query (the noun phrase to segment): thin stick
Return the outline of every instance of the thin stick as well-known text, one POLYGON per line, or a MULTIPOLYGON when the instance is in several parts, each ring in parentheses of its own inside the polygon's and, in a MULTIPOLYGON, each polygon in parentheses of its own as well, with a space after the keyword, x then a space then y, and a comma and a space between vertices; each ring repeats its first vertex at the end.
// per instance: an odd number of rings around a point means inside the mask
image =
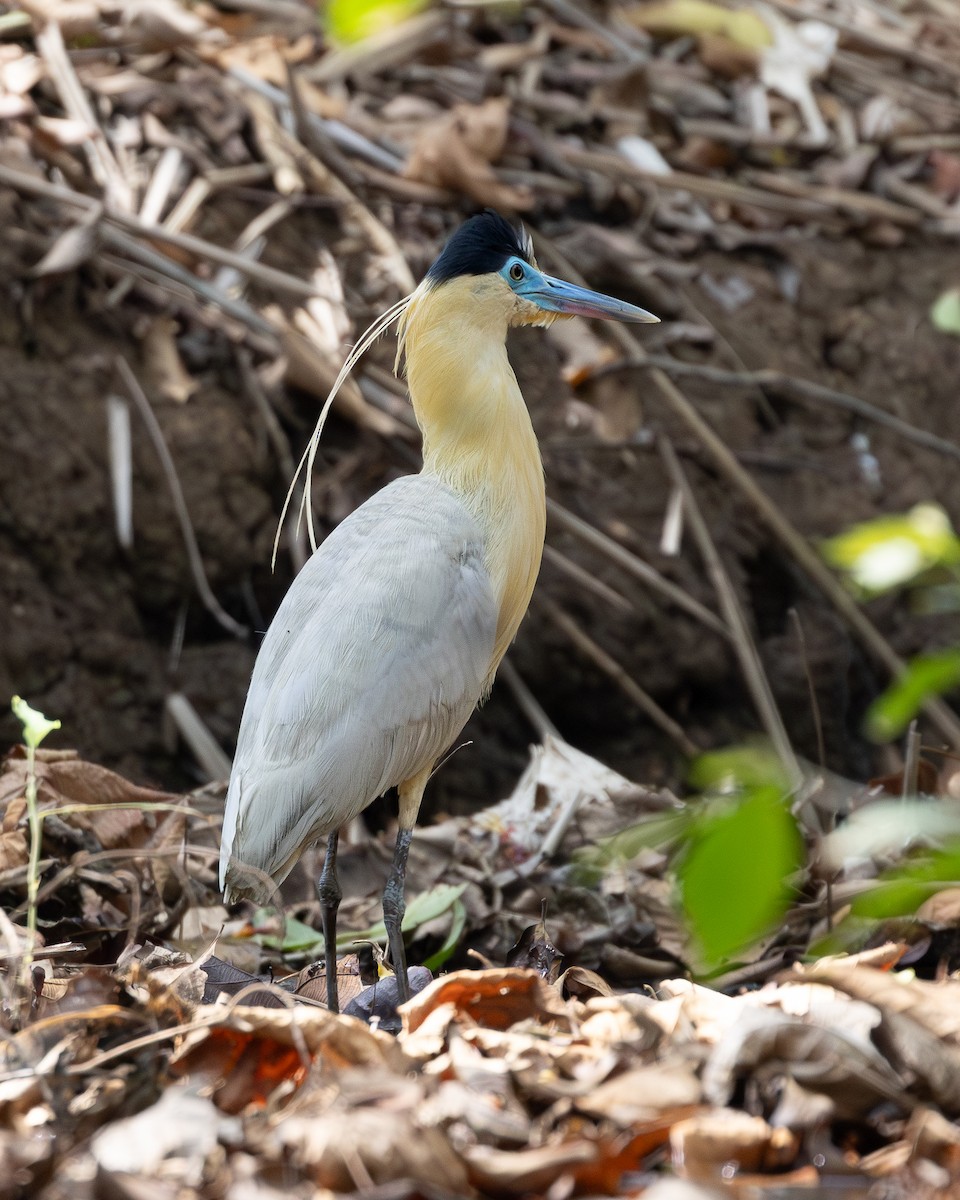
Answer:
POLYGON ((694 758, 701 752, 699 747, 690 739, 680 725, 671 718, 644 689, 629 676, 615 659, 607 653, 577 625, 575 621, 547 596, 539 594, 534 601, 581 652, 618 686, 623 693, 659 728, 672 740, 686 757, 694 758))
POLYGON ((625 548, 548 497, 547 504, 548 515, 555 525, 572 533, 603 554, 707 627, 728 639, 731 635, 720 619, 679 587, 664 577, 652 567, 625 548))
POLYGON ((249 629, 236 621, 221 607, 208 582, 187 506, 173 460, 165 441, 160 426, 149 402, 134 373, 123 356, 119 355, 115 358, 115 365, 144 422, 165 476, 180 526, 195 586, 204 605, 221 626, 238 638, 247 638, 249 629))
POLYGON ((723 565, 689 481, 668 438, 661 436, 658 444, 669 478, 682 495, 688 522, 717 595, 719 604, 733 637, 733 644, 747 686, 761 721, 790 780, 791 791, 802 783, 803 775, 792 748, 754 641, 750 634, 744 614, 728 574, 723 565))
MULTIPOLYGON (((283 478, 292 478, 296 468, 289 440, 276 414, 265 389, 253 365, 252 357, 247 347, 239 346, 234 350, 243 384, 259 413, 266 429, 268 438, 273 446, 283 478)), ((292 513, 288 519, 288 548, 293 564, 295 573, 299 572, 307 558, 305 530, 298 531, 296 517, 292 513)), ((297 498, 299 508, 299 494, 297 498)))
MULTIPOLYGON (((572 166, 622 180, 628 183, 670 190, 681 190, 696 195, 785 212, 793 216, 816 219, 832 216, 834 209, 829 203, 786 196, 743 185, 729 180, 695 175, 691 172, 673 171, 666 175, 660 175, 634 166, 625 158, 611 152, 601 152, 565 146, 560 149, 563 160, 572 166)), ((918 215, 910 210, 913 217, 918 215)))
POLYGON ((94 179, 104 191, 108 207, 119 212, 131 212, 133 207, 133 192, 110 148, 78 77, 66 49, 60 28, 55 20, 48 20, 36 35, 35 40, 50 77, 69 116, 86 126, 92 135, 82 143, 94 179))
POLYGON ((694 377, 722 386, 759 387, 801 401, 841 408, 890 429, 911 442, 960 461, 960 446, 938 435, 919 428, 859 397, 806 380, 793 378, 775 370, 739 371, 681 362, 668 356, 648 355, 642 359, 630 358, 602 365, 593 372, 591 379, 626 370, 662 371, 668 375, 694 377))
MULTIPOLYGON (((190 234, 175 232, 163 225, 146 222, 123 213, 112 211, 104 215, 103 221, 105 234, 112 224, 145 239, 165 243, 222 265, 233 267, 246 276, 273 290, 305 297, 326 296, 325 291, 309 281, 250 259, 246 256, 190 234)), ((0 163, 0 181, 20 192, 58 201, 89 212, 99 201, 68 188, 0 163)))
POLYGON ((503 659, 497 674, 510 690, 516 703, 542 742, 549 735, 561 741, 565 740, 551 721, 509 659, 503 659))
POLYGON ((822 770, 826 770, 826 753, 821 712, 810 662, 804 630, 796 607, 791 607, 787 613, 794 627, 800 650, 807 685, 812 717, 814 722, 819 764, 822 770))
MULTIPOLYGON (((758 515, 817 586, 831 602, 863 645, 896 679, 906 670, 906 665, 863 612, 850 594, 824 564, 814 549, 755 482, 719 436, 662 370, 653 369, 650 377, 671 410, 687 427, 712 457, 717 468, 750 502, 758 515)), ((928 698, 923 705, 924 710, 945 738, 954 746, 960 748, 960 720, 940 698, 928 698)), ((610 325, 611 334, 633 359, 646 359, 646 352, 637 337, 621 325, 610 325)), ((571 281, 583 283, 583 279, 570 262, 551 245, 549 251, 571 281)))
POLYGON ((543 560, 549 563, 580 585, 583 589, 591 592, 609 606, 624 614, 631 614, 636 611, 634 605, 626 598, 585 569, 551 546, 545 544, 543 552, 543 560))
POLYGON ((124 549, 128 550, 133 546, 132 448, 130 412, 128 403, 120 397, 107 395, 108 454, 117 540, 124 549))
POLYGON ((906 750, 903 777, 902 796, 904 800, 918 795, 919 789, 919 773, 921 753, 921 735, 915 718, 910 724, 906 738, 906 750))
POLYGON ((235 299, 213 284, 206 282, 172 260, 140 243, 120 231, 105 225, 102 229, 104 240, 117 250, 138 262, 188 288, 207 303, 213 304, 224 313, 234 318, 261 336, 276 337, 276 332, 273 327, 242 300, 235 299))
POLYGON ((197 762, 209 781, 228 780, 231 770, 231 761, 187 697, 179 692, 172 692, 166 697, 165 708, 177 729, 190 748, 197 762))

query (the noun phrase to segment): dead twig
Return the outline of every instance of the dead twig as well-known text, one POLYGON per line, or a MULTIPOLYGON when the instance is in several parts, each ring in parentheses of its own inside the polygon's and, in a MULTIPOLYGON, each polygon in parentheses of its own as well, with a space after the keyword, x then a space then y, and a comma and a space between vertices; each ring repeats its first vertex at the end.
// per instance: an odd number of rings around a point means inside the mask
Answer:
POLYGON ((230 776, 231 761, 187 697, 179 692, 171 692, 166 698, 165 709, 180 735, 188 745, 208 781, 226 780, 230 776))
POLYGON ((802 782, 803 777, 777 706, 755 643, 750 633, 745 616, 727 572, 723 565, 689 481, 668 438, 661 436, 658 443, 661 456, 672 484, 680 491, 687 519, 714 588, 728 627, 745 682, 761 721, 790 780, 791 790, 795 790, 802 782))
POLYGON ((555 525, 573 534, 592 547, 714 632, 728 639, 730 634, 720 619, 682 589, 664 577, 651 566, 622 546, 556 502, 547 498, 547 515, 555 525))
MULTIPOLYGON (((163 225, 145 222, 135 217, 116 212, 105 212, 102 219, 104 238, 110 240, 111 224, 147 240, 165 243, 213 262, 233 268, 272 290, 303 297, 324 296, 324 292, 311 282, 248 258, 242 254, 219 246, 205 239, 171 230, 163 225)), ((68 187, 52 183, 44 178, 0 164, 0 183, 5 184, 24 194, 39 196, 89 211, 100 202, 68 187)))
POLYGON ((109 146, 67 52, 58 22, 50 19, 36 34, 35 41, 66 111, 70 117, 88 127, 91 135, 83 144, 92 175, 103 191, 107 205, 115 211, 129 213, 133 211, 133 192, 109 146))
POLYGON ((575 562, 550 545, 544 545, 543 560, 549 563, 575 582, 583 589, 591 592, 606 604, 623 614, 634 613, 635 607, 626 598, 575 562))
POLYGON ((153 410, 133 371, 123 356, 118 355, 115 360, 116 367, 127 390, 143 420, 161 465, 174 505, 185 546, 194 583, 204 605, 221 626, 236 637, 244 639, 249 635, 249 629, 235 620, 223 609, 209 585, 183 492, 174 463, 153 410))
POLYGON ((701 751, 685 732, 636 681, 631 678, 615 659, 600 647, 573 619, 548 597, 541 594, 534 597, 534 604, 539 607, 564 635, 600 670, 660 729, 667 735, 687 758, 695 758, 701 751))
POLYGON ((628 370, 661 371, 672 376, 697 378, 721 386, 756 387, 806 403, 821 404, 843 409, 889 429, 908 441, 960 461, 960 445, 931 432, 919 428, 859 397, 808 380, 795 378, 771 369, 740 371, 682 362, 665 355, 648 355, 642 359, 628 358, 602 365, 594 370, 591 379, 628 370))
POLYGON ((559 732, 509 659, 504 659, 499 668, 498 677, 508 688, 521 711, 527 719, 541 741, 550 736, 562 741, 562 736, 559 732))
MULTIPOLYGON (((686 426, 708 452, 719 470, 751 504, 758 515, 818 588, 825 594, 866 649, 896 678, 906 670, 905 663, 860 608, 856 601, 827 567, 814 549, 755 482, 719 436, 662 370, 653 369, 650 377, 670 409, 686 426)), ((960 747, 960 720, 940 698, 928 698, 924 703, 924 710, 946 739, 955 747, 960 747)), ((611 334, 632 358, 641 360, 647 357, 639 339, 624 326, 610 325, 611 334)), ((570 262, 552 246, 548 250, 572 282, 584 283, 583 279, 570 262)))

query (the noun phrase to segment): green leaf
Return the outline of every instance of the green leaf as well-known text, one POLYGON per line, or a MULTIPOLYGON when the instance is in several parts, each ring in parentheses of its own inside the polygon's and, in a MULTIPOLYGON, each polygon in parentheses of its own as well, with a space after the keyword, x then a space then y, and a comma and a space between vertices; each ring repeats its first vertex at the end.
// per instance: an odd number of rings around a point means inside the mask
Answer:
POLYGON ((960 685, 960 648, 952 648, 935 654, 919 656, 910 661, 903 673, 869 708, 865 721, 865 729, 868 737, 878 742, 888 741, 900 735, 919 711, 929 697, 939 695, 960 685))
POLYGON ((459 898, 453 904, 451 925, 444 943, 437 952, 425 960, 423 965, 433 972, 439 970, 447 961, 457 947, 466 925, 467 914, 466 907, 459 898))
POLYGON ((856 898, 851 907, 851 913, 854 917, 878 919, 912 915, 929 896, 960 881, 960 843, 954 841, 951 845, 884 873, 873 887, 856 898))
POLYGON ((377 34, 383 33, 401 24, 424 8, 427 0, 328 0, 326 7, 327 27, 334 38, 341 43, 352 43, 377 34))
POLYGON ((703 792, 724 794, 759 787, 773 787, 784 793, 790 790, 786 773, 778 756, 766 743, 758 742, 702 754, 690 765, 689 778, 691 785, 703 792))
POLYGON ((578 881, 587 885, 597 881, 596 874, 601 875, 613 866, 632 861, 645 849, 660 850, 682 837, 690 823, 690 815, 686 810, 653 815, 596 842, 578 849, 573 855, 578 881))
POLYGON ((960 336, 960 289, 952 288, 941 294, 930 308, 930 318, 935 328, 940 331, 960 336))
MULTIPOLYGON (((324 940, 322 934, 308 925, 295 918, 287 917, 283 929, 282 935, 263 932, 256 934, 253 939, 263 946, 286 954, 301 953, 323 953, 324 940)), ((264 924, 268 925, 276 920, 274 909, 258 909, 253 916, 253 925, 264 924)))
POLYGON ((781 788, 760 785, 747 792, 742 799, 710 812, 699 824, 690 849, 678 871, 687 921, 708 966, 715 966, 752 943, 773 926, 785 911, 794 892, 789 880, 803 864, 803 843, 781 788))
MULTIPOLYGON (((467 883, 455 885, 439 885, 415 897, 407 906, 402 923, 402 931, 410 931, 437 918, 453 907, 466 889, 467 883)), ((338 946, 360 941, 383 942, 386 938, 385 925, 381 922, 366 930, 337 936, 338 946)))
POLYGON ((936 504, 919 504, 904 515, 888 515, 857 525, 822 544, 822 553, 831 564, 844 571, 858 588, 867 595, 879 594, 907 583, 931 568, 940 565, 952 566, 960 562, 960 542, 953 530, 946 512, 936 504))

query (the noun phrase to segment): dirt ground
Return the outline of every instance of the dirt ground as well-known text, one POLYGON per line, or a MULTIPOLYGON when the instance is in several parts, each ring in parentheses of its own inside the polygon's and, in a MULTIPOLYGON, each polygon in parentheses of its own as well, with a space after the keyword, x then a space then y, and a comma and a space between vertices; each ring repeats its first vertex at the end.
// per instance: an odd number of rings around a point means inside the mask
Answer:
MULTIPOLYGON (((5 433, 0 452, 0 697, 18 692, 64 723, 57 742, 142 781, 179 789, 198 782, 191 755, 170 736, 163 701, 172 689, 186 693, 227 752, 231 751, 256 646, 226 635, 197 601, 172 503, 155 454, 134 415, 134 547, 128 554, 117 545, 110 495, 105 399, 116 387, 113 356, 125 354, 144 378, 136 299, 113 308, 91 306, 106 290, 82 274, 30 282, 25 274, 35 249, 9 243, 1 252, 0 391, 5 433)), ((960 372, 960 342, 932 329, 926 313, 939 292, 957 282, 955 264, 943 247, 905 243, 893 248, 802 237, 683 260, 690 277, 676 288, 678 315, 695 331, 672 351, 677 357, 740 369, 772 368, 854 393, 926 429, 958 437, 956 381, 960 372), (730 312, 716 297, 730 281, 748 285, 746 302, 730 312)), ((212 588, 227 611, 261 631, 291 578, 288 559, 269 574, 270 547, 285 487, 256 412, 240 390, 232 349, 199 326, 181 325, 177 346, 200 389, 183 405, 150 394, 178 471, 212 588)), ((550 495, 645 558, 712 609, 717 603, 690 537, 675 558, 658 550, 669 490, 657 451, 645 434, 672 424, 641 372, 615 376, 613 401, 604 382, 588 383, 576 394, 560 380, 561 358, 549 334, 523 331, 512 342, 513 360, 540 433, 550 495), (629 414, 621 443, 594 436, 592 414, 610 405, 629 414)), ((960 519, 960 482, 949 461, 842 412, 684 380, 684 389, 800 531, 816 539, 870 515, 934 499, 960 519), (871 479, 850 437, 866 432, 879 474, 871 479)), ((672 429, 726 563, 746 603, 792 740, 801 754, 818 756, 806 668, 790 611, 800 615, 830 766, 862 779, 884 763, 858 732, 864 706, 885 682, 833 613, 680 429, 672 429)), ((604 605, 547 563, 539 584, 705 748, 740 739, 758 726, 727 645, 554 527, 547 541, 634 602, 629 616, 604 605)), ((511 653, 512 660, 564 737, 630 776, 652 784, 681 785, 684 765, 664 736, 534 607, 511 653)), ((523 766, 534 734, 502 683, 463 736, 474 743, 447 762, 434 785, 432 807, 454 810, 499 799, 523 766)), ((953 620, 908 615, 901 600, 876 602, 871 613, 901 655, 960 638, 953 620)), ((320 512, 327 526, 407 463, 386 443, 371 459, 381 465, 325 493, 320 512)), ((329 219, 303 212, 290 222, 279 253, 328 236, 329 219)), ((283 419, 298 454, 314 416, 316 400, 292 392, 283 419)), ((335 419, 323 447, 327 466, 373 435, 335 419)), ((428 263, 436 245, 407 246, 413 265, 428 263)), ((13 718, 1 717, 0 743, 16 740, 13 718)), ((623 293, 614 273, 591 284, 623 293)))

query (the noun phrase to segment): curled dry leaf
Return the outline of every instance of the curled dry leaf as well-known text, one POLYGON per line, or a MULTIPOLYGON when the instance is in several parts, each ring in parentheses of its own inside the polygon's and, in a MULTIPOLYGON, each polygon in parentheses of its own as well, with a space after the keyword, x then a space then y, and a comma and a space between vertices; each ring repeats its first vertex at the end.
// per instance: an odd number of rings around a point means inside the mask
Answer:
MULTIPOLYGON (((108 809, 88 812, 76 811, 57 815, 69 825, 94 835, 98 843, 105 849, 140 847, 146 845, 158 827, 171 818, 178 822, 184 820, 179 814, 144 811, 133 806, 141 804, 182 804, 184 797, 138 786, 104 767, 82 760, 72 751, 56 751, 40 749, 36 753, 36 772, 38 784, 38 800, 42 808, 56 810, 65 806, 108 805, 108 809)), ((24 747, 15 747, 7 756, 0 770, 0 810, 6 815, 10 806, 24 795, 28 769, 24 747)))
POLYGON ((508 1151, 485 1145, 468 1147, 464 1153, 470 1168, 472 1182, 485 1193, 491 1192, 518 1195, 531 1192, 543 1194, 559 1176, 571 1173, 576 1169, 598 1162, 602 1150, 597 1144, 583 1139, 576 1139, 563 1144, 554 1144, 517 1151, 508 1151))
POLYGON ((354 1108, 348 1112, 324 1110, 321 1117, 307 1109, 299 1110, 277 1125, 275 1135, 293 1161, 303 1168, 316 1186, 343 1193, 352 1193, 364 1181, 375 1186, 403 1179, 428 1188, 431 1194, 466 1195, 468 1182, 466 1169, 448 1141, 439 1130, 420 1126, 410 1115, 380 1107, 354 1108))
POLYGON ((830 984, 836 989, 875 1005, 881 1010, 908 1015, 940 1039, 960 1049, 960 980, 950 979, 935 983, 855 964, 849 966, 843 959, 829 959, 794 970, 806 977, 830 984))
POLYGON ((703 1071, 703 1086, 707 1100, 718 1106, 727 1105, 741 1082, 775 1065, 778 1075, 796 1078, 804 1086, 828 1096, 832 1100, 836 1116, 842 1119, 860 1119, 881 1101, 898 1102, 905 1094, 905 1082, 877 1047, 855 1040, 840 1029, 820 1028, 772 1011, 743 1009, 740 1018, 713 1050, 703 1071))
POLYGON ((960 888, 952 887, 941 890, 924 902, 916 911, 915 918, 936 929, 947 929, 960 927, 960 888))
POLYGON ((458 971, 438 979, 402 1007, 404 1037, 415 1033, 435 1011, 449 1008, 451 1019, 464 1016, 472 1023, 495 1030, 505 1030, 518 1022, 533 1018, 569 1022, 569 1017, 561 998, 536 972, 517 968, 506 968, 481 971, 458 971))
POLYGON ((556 985, 562 995, 583 1001, 598 996, 609 997, 613 995, 612 987, 597 973, 585 967, 573 966, 564 971, 556 981, 556 985))
POLYGON ((674 1125, 670 1133, 671 1152, 675 1169, 692 1179, 704 1181, 719 1181, 727 1164, 735 1164, 738 1171, 756 1172, 782 1169, 794 1160, 798 1147, 797 1139, 788 1129, 771 1127, 763 1118, 729 1110, 717 1111, 699 1114, 674 1125))
POLYGON ((594 1117, 609 1120, 623 1128, 638 1128, 642 1126, 664 1127, 664 1136, 671 1123, 685 1116, 702 1103, 702 1087, 696 1071, 696 1063, 677 1058, 668 1058, 663 1061, 626 1071, 592 1089, 576 1101, 576 1109, 594 1117))
POLYGON ((201 1079, 212 1088, 215 1101, 223 1111, 238 1112, 248 1107, 263 1107, 281 1088, 291 1092, 303 1084, 313 1063, 334 1070, 358 1066, 370 1067, 389 1073, 403 1073, 409 1062, 395 1040, 352 1019, 315 1008, 301 1006, 283 1009, 236 1006, 214 1016, 209 1027, 188 1035, 172 1061, 176 1071, 182 1078, 201 1079))
POLYGON ((499 159, 506 145, 509 120, 509 101, 504 98, 492 98, 479 105, 462 104, 422 128, 414 145, 404 173, 408 178, 465 193, 479 204, 511 212, 525 211, 533 206, 533 195, 528 188, 511 186, 498 181, 491 164, 499 159))

